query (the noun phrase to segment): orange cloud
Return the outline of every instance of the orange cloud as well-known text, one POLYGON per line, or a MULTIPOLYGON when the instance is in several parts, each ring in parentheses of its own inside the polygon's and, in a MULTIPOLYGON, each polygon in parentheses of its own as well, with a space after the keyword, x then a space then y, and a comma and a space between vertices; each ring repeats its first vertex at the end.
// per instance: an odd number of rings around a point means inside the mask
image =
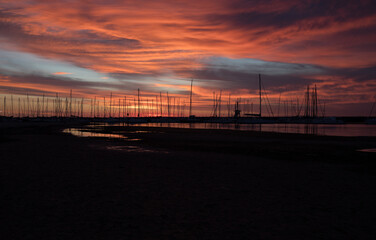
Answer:
MULTIPOLYGON (((312 1, 292 1, 286 2, 275 0, 253 2, 240 0, 234 1, 170 1, 143 1, 141 8, 138 2, 113 1, 105 4, 101 1, 92 1, 88 2, 72 1, 69 6, 63 1, 22 1, 0 3, 1 43, 14 50, 36 54, 45 58, 67 62, 114 77, 120 81, 144 84, 150 94, 155 95, 162 88, 169 88, 182 91, 188 91, 187 86, 169 83, 175 79, 189 79, 197 76, 194 72, 208 68, 207 64, 201 60, 212 57, 225 57, 231 59, 251 58, 271 62, 294 63, 305 65, 310 64, 324 69, 322 74, 308 74, 304 77, 291 75, 291 78, 301 78, 322 88, 322 95, 329 99, 340 103, 348 101, 346 94, 353 96, 350 101, 357 102, 369 101, 375 88, 368 76, 363 82, 342 69, 351 69, 359 75, 366 74, 355 69, 363 69, 369 74, 375 66, 376 15, 374 14, 375 4, 370 1, 360 1, 356 3, 325 1, 316 4, 312 1), (361 93, 352 95, 351 89, 355 89, 361 93), (361 96, 367 95, 366 99, 361 96)), ((254 98, 255 88, 251 89, 248 82, 234 79, 247 73, 232 74, 232 79, 222 80, 223 71, 216 68, 211 70, 218 79, 211 79, 205 84, 195 87, 194 92, 198 98, 210 105, 213 89, 224 89, 235 97, 254 98), (237 82, 236 88, 231 86, 230 81, 237 82)), ((104 86, 90 87, 79 90, 91 97, 108 90, 97 90, 104 86)), ((296 89, 285 90, 281 98, 297 96, 304 90, 299 85, 296 89)), ((20 86, 52 90, 54 86, 37 85, 30 83, 16 84, 20 86)), ((271 98, 278 99, 281 88, 269 89, 271 98)), ((72 75, 68 72, 56 72, 52 75, 72 75)), ((101 78, 105 82, 109 80, 106 76, 101 78)), ((9 87, 2 80, 1 85, 9 87)), ((292 86, 285 83, 285 88, 292 86)), ((202 77, 202 81, 209 80, 202 77)))
POLYGON ((52 74, 57 75, 68 75, 73 73, 63 72, 56 72, 52 74))

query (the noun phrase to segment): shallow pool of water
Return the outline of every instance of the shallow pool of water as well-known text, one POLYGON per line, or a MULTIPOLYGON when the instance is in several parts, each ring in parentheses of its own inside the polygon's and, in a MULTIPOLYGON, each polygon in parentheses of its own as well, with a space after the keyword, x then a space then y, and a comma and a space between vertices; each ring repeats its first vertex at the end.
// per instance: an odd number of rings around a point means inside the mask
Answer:
POLYGON ((357 151, 363 152, 376 153, 376 148, 372 148, 370 149, 361 149, 357 151))
MULTIPOLYGON (((267 124, 239 124, 225 123, 227 124, 219 123, 140 123, 136 124, 129 124, 129 126, 161 127, 180 128, 203 129, 225 129, 230 130, 251 131, 274 132, 287 133, 310 134, 316 135, 337 136, 376 136, 376 125, 364 124, 283 124, 279 123, 267 124)), ((114 124, 103 124, 100 126, 128 126, 128 124, 120 123, 114 124)))
POLYGON ((106 133, 99 133, 89 129, 70 128, 69 128, 62 131, 65 133, 67 133, 80 137, 90 137, 109 138, 116 138, 127 139, 127 137, 119 134, 115 134, 111 133, 112 134, 106 133))
MULTIPOLYGON (((152 153, 157 152, 162 153, 162 151, 159 151, 146 148, 139 146, 131 146, 121 145, 119 146, 108 146, 105 148, 109 150, 120 151, 130 152, 145 153, 152 153)), ((168 153, 164 151, 163 151, 163 153, 168 153)))

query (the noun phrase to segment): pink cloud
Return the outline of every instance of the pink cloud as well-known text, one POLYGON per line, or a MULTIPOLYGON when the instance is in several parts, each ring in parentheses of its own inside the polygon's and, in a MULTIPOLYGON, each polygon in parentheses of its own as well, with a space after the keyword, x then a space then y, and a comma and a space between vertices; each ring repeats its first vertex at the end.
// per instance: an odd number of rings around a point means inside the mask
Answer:
MULTIPOLYGON (((43 1, 22 1, 1 3, 0 26, 1 43, 5 43, 20 51, 33 53, 44 57, 68 62, 103 73, 117 75, 125 75, 131 80, 143 81, 138 75, 155 77, 168 75, 172 79, 189 78, 194 76, 194 70, 207 68, 201 59, 214 56, 238 59, 245 58, 253 58, 271 62, 297 63, 316 65, 331 71, 321 76, 306 76, 323 88, 321 94, 334 102, 365 102, 364 95, 371 100, 374 87, 369 81, 360 83, 356 80, 356 76, 344 76, 336 71, 340 72, 344 69, 372 69, 376 64, 375 53, 376 25, 375 4, 370 1, 361 1, 354 3, 327 1, 317 4, 313 1, 282 1, 278 0, 262 1, 194 1, 190 0, 174 1, 143 1, 142 6, 135 1, 114 1, 104 4, 99 1, 84 2, 72 1, 68 7, 64 1, 51 0, 47 3, 43 1), (358 94, 353 94, 351 89, 356 89, 358 94), (346 99, 346 94, 353 97, 346 99)), ((219 75, 216 84, 201 86, 200 92, 205 93, 205 98, 210 98, 213 86, 221 88, 221 80, 219 75)), ((249 96, 244 91, 248 86, 244 80, 244 86, 231 90, 249 96)), ((66 72, 56 72, 52 75, 71 75, 66 72)))
POLYGON ((63 72, 56 72, 52 74, 57 75, 69 75, 73 73, 63 72))

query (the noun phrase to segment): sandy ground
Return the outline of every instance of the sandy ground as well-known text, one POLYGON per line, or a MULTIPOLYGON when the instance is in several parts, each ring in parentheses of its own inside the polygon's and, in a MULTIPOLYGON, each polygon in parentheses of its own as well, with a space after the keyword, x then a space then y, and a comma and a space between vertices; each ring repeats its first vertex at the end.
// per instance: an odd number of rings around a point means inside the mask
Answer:
POLYGON ((357 149, 376 147, 376 138, 351 138, 325 137, 216 130, 198 130, 132 127, 126 128, 104 128, 101 132, 119 132, 129 139, 81 138, 60 132, 68 126, 35 124, 31 126, 0 127, 0 175, 2 230, 2 239, 376 239, 376 174, 375 153, 356 152, 357 149), (139 141, 127 141, 130 139, 142 139, 139 141))

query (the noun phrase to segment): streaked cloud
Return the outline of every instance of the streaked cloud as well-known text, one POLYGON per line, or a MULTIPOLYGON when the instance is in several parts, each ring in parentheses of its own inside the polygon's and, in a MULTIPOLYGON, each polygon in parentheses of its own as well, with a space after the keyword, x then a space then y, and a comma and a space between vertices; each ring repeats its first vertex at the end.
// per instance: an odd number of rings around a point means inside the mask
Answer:
POLYGON ((52 74, 57 75, 69 75, 73 73, 61 72, 56 72, 52 74))
POLYGON ((373 101, 376 63, 376 2, 369 0, 350 1, 330 0, 286 1, 274 0, 194 1, 190 0, 170 1, 126 1, 114 0, 108 1, 96 0, 87 2, 62 0, 58 1, 21 0, 17 1, 0 1, 0 73, 3 77, 0 85, 5 93, 13 86, 24 90, 29 87, 37 92, 37 88, 59 89, 78 88, 82 93, 90 95, 107 91, 131 92, 140 87, 150 95, 163 91, 185 94, 184 87, 171 87, 188 85, 191 78, 195 78, 195 85, 200 91, 196 94, 203 99, 209 99, 213 90, 223 89, 250 98, 257 88, 257 74, 261 73, 272 98, 282 92, 288 97, 299 95, 307 84, 317 84, 322 97, 332 104, 343 104, 348 101, 365 106, 373 101))

